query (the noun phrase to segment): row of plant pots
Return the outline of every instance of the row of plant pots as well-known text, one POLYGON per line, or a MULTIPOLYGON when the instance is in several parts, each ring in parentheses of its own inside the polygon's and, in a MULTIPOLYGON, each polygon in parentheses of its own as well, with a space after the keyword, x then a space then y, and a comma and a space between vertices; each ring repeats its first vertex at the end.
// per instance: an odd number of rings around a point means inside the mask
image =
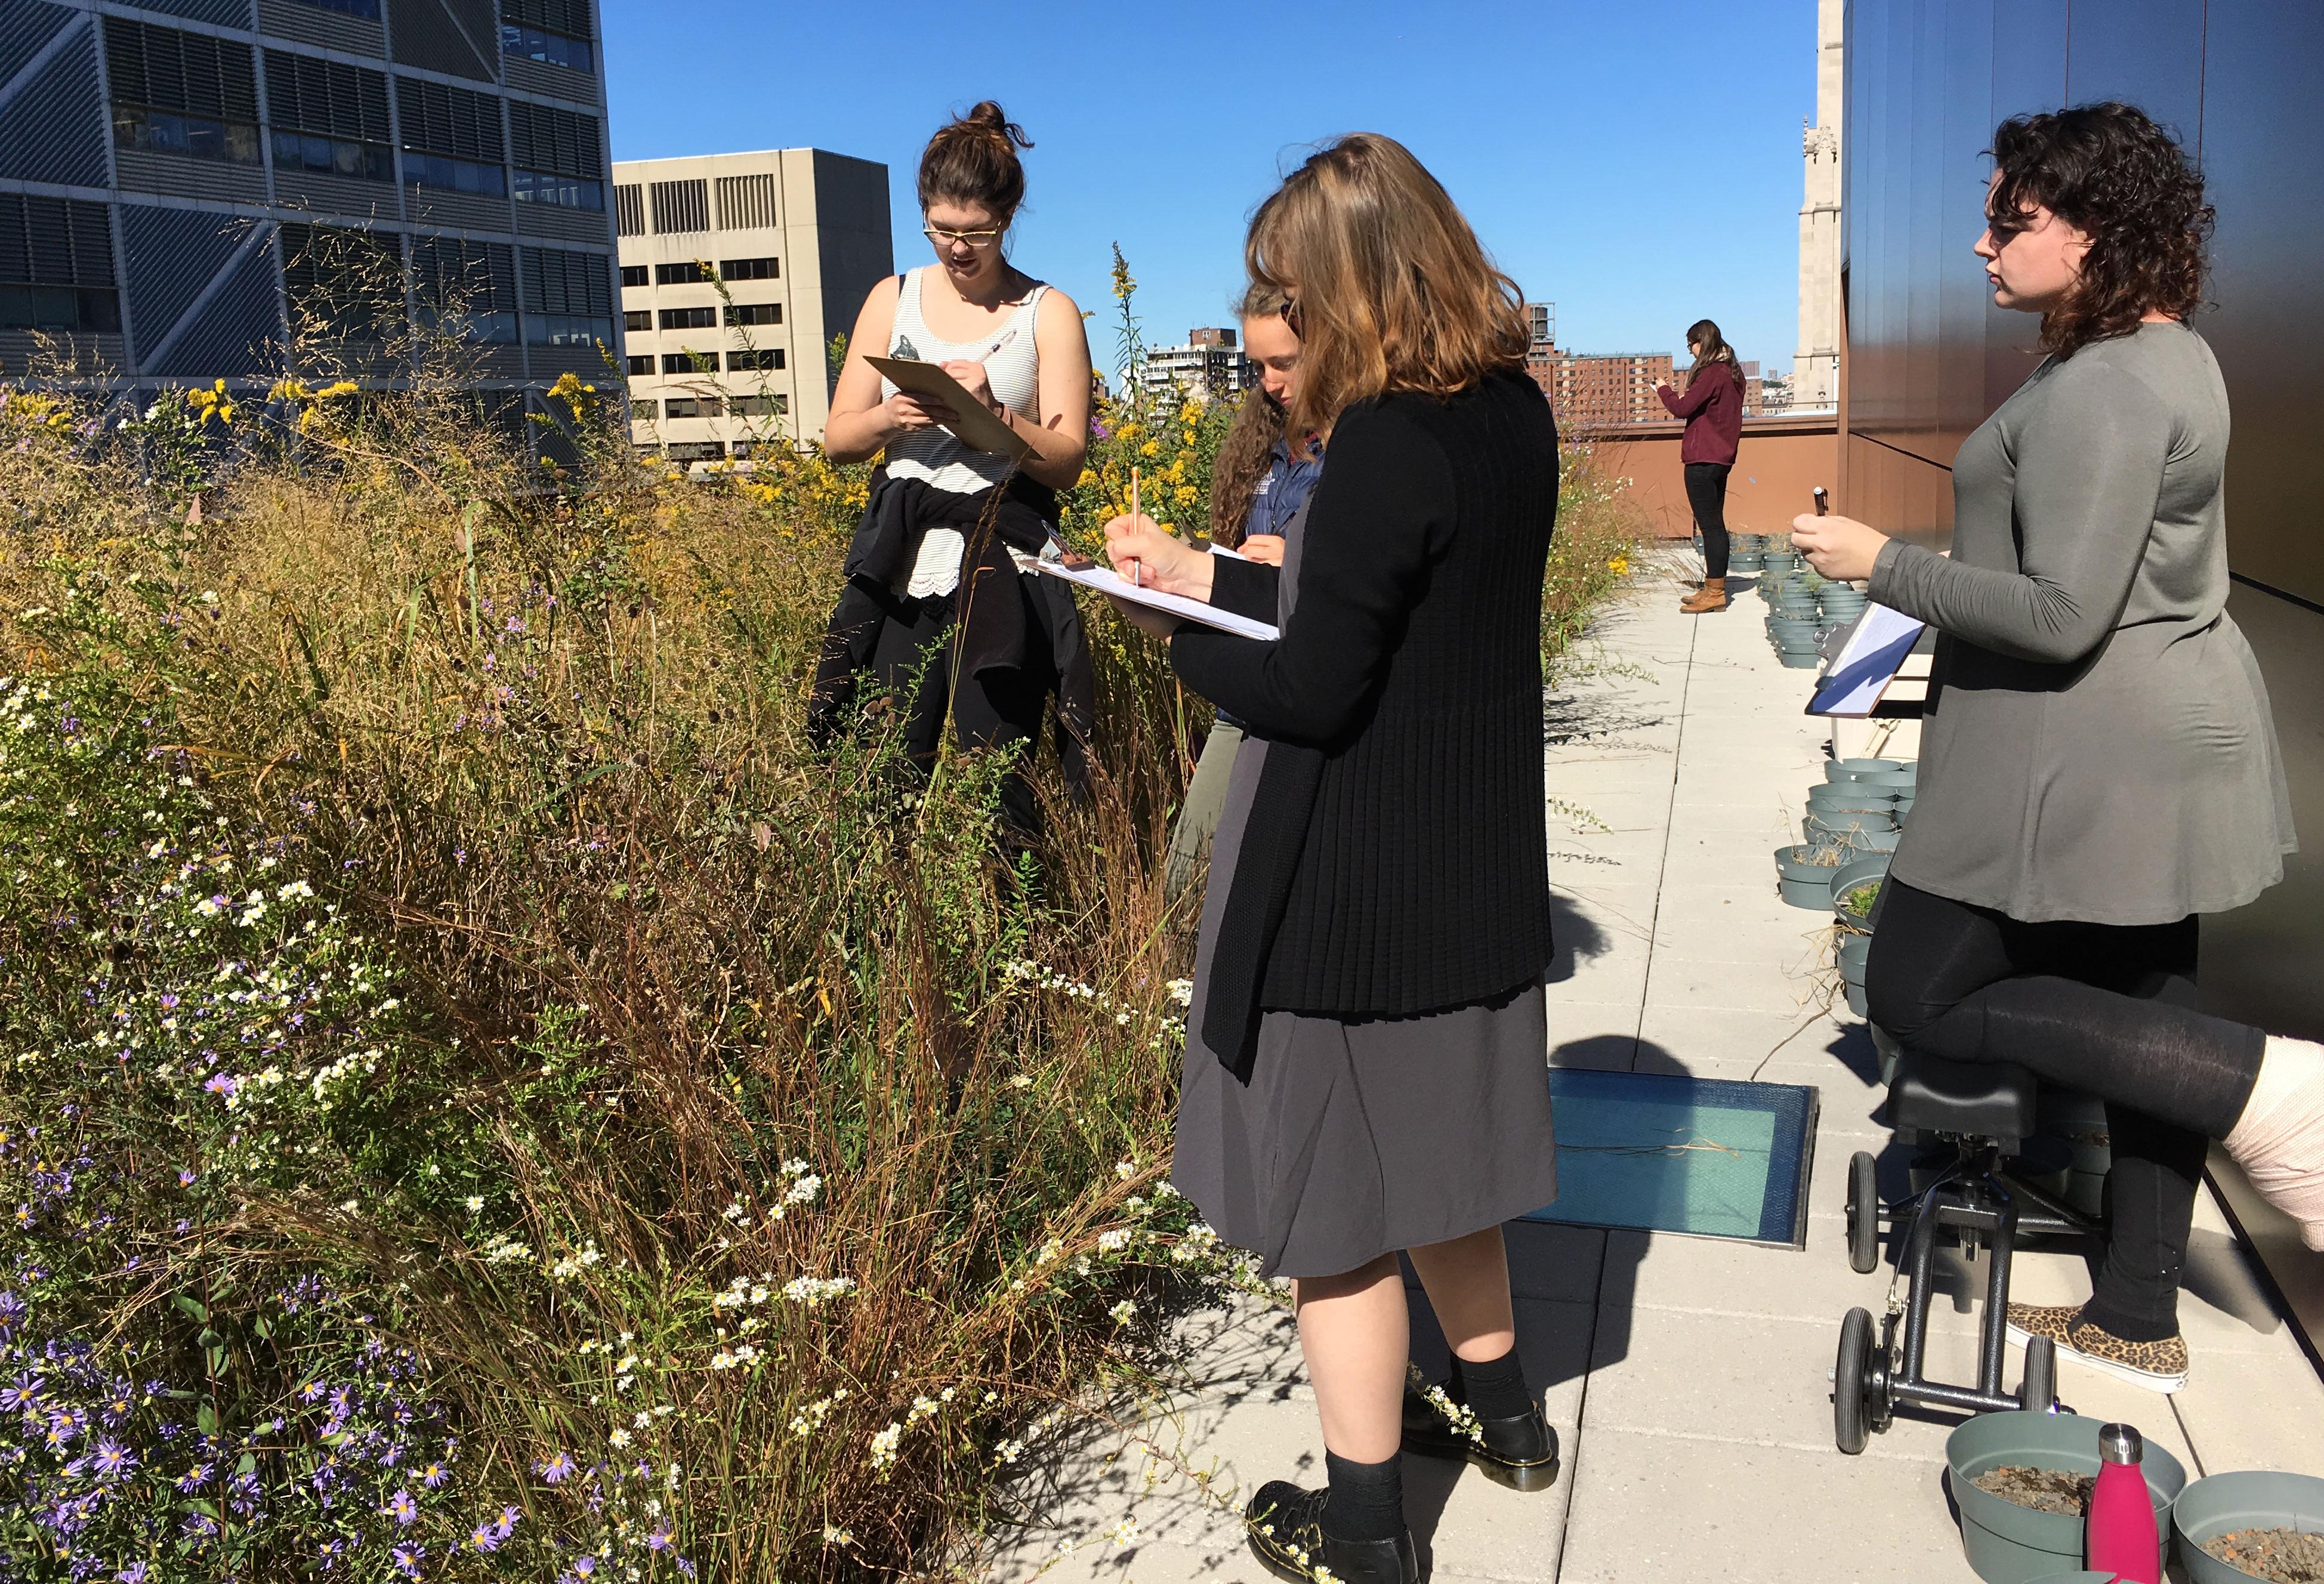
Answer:
POLYGON ((1782 664, 1790 668, 1812 668, 1820 663, 1822 643, 1831 633, 1853 622, 1865 609, 1866 596, 1848 585, 1828 581, 1791 556, 1781 565, 1763 557, 1764 570, 1757 586, 1768 607, 1767 633, 1782 664))
MULTIPOLYGON (((2079 1513, 2052 1513, 2017 1505, 1978 1487, 1977 1478, 1997 1469, 2016 1467, 2095 1477, 2100 1469, 2099 1421, 2075 1414, 2012 1412, 1978 1415, 1951 1432, 1947 1442, 1947 1484, 1959 1511, 1964 1551, 1971 1569, 1988 1584, 2061 1584, 2067 1579, 2090 1579, 2110 1584, 2114 1574, 2084 1571, 2085 1518, 2079 1513)), ((2324 1533, 2324 1479, 2295 1474, 2259 1471, 2216 1474, 2190 1482, 2180 1460, 2149 1439, 2140 1465, 2154 1507, 2158 1539, 2194 1584, 2245 1584, 2265 1577, 2214 1556, 2204 1547, 2223 1537, 2254 1530, 2290 1529, 2307 1533, 2324 1533)))
POLYGON ((1839 911, 1843 931, 1868 927, 1848 907, 1869 908, 1868 886, 1875 890, 1901 837, 1902 820, 1910 809, 1916 789, 1916 768, 1908 761, 1874 759, 1833 760, 1826 766, 1827 780, 1809 790, 1801 841, 1775 850, 1779 892, 1791 906, 1839 911))

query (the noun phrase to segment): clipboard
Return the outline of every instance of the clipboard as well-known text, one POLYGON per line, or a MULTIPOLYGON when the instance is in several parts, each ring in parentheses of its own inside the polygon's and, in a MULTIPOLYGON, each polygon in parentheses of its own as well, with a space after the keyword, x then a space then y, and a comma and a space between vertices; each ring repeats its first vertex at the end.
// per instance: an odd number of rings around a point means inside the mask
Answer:
POLYGON ((1215 607, 1208 603, 1130 584, 1111 569, 1093 564, 1074 567, 1045 555, 1034 564, 1037 571, 1130 603, 1147 606, 1232 635, 1270 642, 1281 637, 1277 626, 1215 607))
POLYGON ((900 391, 937 400, 951 410, 955 418, 945 428, 973 449, 1021 460, 1033 454, 1033 447, 982 403, 970 395, 939 364, 867 355, 864 361, 900 391))
POLYGON ((1868 718, 1875 714, 1884 695, 1924 631, 1926 623, 1879 603, 1871 603, 1840 637, 1837 651, 1806 709, 1808 714, 1840 718, 1868 718))

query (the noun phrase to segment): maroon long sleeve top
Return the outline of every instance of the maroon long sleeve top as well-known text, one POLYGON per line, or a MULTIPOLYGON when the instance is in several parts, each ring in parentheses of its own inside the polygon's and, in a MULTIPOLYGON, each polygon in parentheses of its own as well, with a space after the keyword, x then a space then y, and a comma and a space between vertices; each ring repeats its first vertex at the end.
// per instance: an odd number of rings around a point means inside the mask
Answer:
POLYGON ((1741 384, 1729 372, 1731 365, 1722 364, 1698 371, 1683 395, 1667 384, 1657 386, 1657 394, 1671 414, 1687 420, 1682 444, 1682 464, 1708 463, 1731 465, 1736 460, 1739 446, 1743 391, 1741 384))

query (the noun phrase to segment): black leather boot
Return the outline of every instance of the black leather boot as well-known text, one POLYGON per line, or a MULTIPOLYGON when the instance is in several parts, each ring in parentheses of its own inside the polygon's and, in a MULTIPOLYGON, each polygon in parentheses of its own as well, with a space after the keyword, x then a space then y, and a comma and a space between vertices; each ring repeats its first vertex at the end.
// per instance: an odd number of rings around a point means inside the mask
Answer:
POLYGON ((1523 1415, 1484 1420, 1435 1387, 1425 1395, 1408 1383, 1403 1403, 1403 1450, 1417 1455, 1467 1460, 1495 1482, 1519 1491, 1540 1491, 1553 1486, 1559 1469, 1559 1441, 1536 1400, 1523 1415))
POLYGON ((1337 1539, 1324 1533, 1321 1521, 1328 1492, 1305 1489, 1283 1480, 1264 1484, 1245 1508, 1248 1540, 1252 1553, 1268 1571, 1288 1584, 1312 1584, 1323 1569, 1341 1584, 1418 1584, 1417 1555, 1408 1531, 1389 1541, 1356 1542, 1337 1539))

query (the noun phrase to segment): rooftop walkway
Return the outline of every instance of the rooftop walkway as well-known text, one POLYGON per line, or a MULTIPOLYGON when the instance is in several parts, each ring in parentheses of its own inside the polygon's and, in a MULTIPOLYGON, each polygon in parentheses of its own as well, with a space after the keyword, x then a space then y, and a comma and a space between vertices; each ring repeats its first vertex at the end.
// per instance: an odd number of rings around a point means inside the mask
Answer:
MULTIPOLYGON (((1827 728, 1801 715, 1809 674, 1781 669, 1763 637, 1757 598, 1700 621, 1677 615, 1675 585, 1651 572, 1592 634, 1600 656, 1554 710, 1548 757, 1560 950, 1548 993, 1554 1063, 1815 1085, 1821 1093, 1807 1248, 1798 1252, 1720 1240, 1514 1223, 1508 1229, 1521 1348, 1564 1443, 1564 1471, 1549 1493, 1516 1495, 1443 1461, 1406 1460, 1407 1512, 1435 1579, 1611 1584, 1699 1578, 1740 1580, 1969 1580, 1941 1481, 1948 1419, 1904 1413, 1857 1459, 1834 1450, 1828 1381, 1842 1313, 1858 1303, 1880 1313, 1890 1270, 1858 1276, 1848 1267, 1840 1214, 1848 1156, 1872 1149, 1901 1185, 1903 1157, 1877 1121, 1876 1059, 1863 1025, 1836 1001, 1821 916, 1781 905, 1773 886, 1772 849, 1795 833, 1806 787, 1821 778, 1827 728)), ((1037 1521, 1001 1555, 991 1578, 1154 1583, 1265 1579, 1242 1545, 1240 1505, 1266 1478, 1322 1479, 1321 1441, 1287 1308, 1251 1297, 1187 1318, 1185 1377, 1026 1483, 1037 1521)), ((2079 1413, 2132 1421, 2197 1473, 2273 1467, 2324 1475, 2324 1388, 2208 1195, 2200 1207, 2181 1314, 2194 1359, 2189 1388, 2167 1399, 2059 1361, 2059 1396, 2079 1413)), ((2079 1257, 2020 1251, 2013 1295, 2034 1303, 2078 1303, 2089 1291, 2079 1257)), ((1936 1305, 1929 1356, 1935 1374, 1971 1379, 1977 1312, 1965 1298, 1936 1305)), ((1441 1367, 1443 1348, 1416 1294, 1416 1358, 1441 1367)), ((1955 1266, 1954 1292, 1972 1291, 1981 1267, 1955 1266)))

